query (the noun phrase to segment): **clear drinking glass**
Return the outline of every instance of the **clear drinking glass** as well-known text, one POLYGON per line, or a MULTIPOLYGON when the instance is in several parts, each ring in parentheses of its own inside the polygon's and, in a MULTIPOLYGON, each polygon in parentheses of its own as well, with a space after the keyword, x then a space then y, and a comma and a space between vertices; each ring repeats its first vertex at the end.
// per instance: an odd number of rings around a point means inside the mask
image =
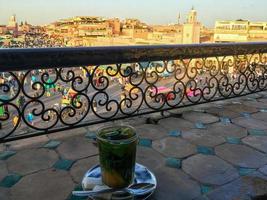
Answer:
POLYGON ((134 176, 135 165, 136 155, 136 148, 138 141, 138 137, 134 128, 129 126, 111 126, 109 127, 105 127, 100 129, 97 134, 97 141, 99 149, 100 163, 101 170, 102 174, 102 179, 103 183, 112 188, 124 188, 129 186, 133 182, 134 176))

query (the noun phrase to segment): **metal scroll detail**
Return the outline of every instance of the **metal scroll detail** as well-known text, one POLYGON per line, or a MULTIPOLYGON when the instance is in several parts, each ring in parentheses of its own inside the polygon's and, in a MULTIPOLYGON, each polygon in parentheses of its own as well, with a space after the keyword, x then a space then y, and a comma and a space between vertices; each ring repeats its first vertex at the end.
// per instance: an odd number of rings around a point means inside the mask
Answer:
POLYGON ((142 62, 138 63, 75 67, 71 68, 54 68, 43 70, 34 69, 27 71, 6 72, 1 74, 0 81, 0 120, 1 124, 0 135, 0 142, 4 142, 59 131, 117 119, 129 117, 202 103, 231 98, 266 90, 267 86, 267 54, 248 54, 250 55, 228 56, 185 59, 151 62, 142 62))

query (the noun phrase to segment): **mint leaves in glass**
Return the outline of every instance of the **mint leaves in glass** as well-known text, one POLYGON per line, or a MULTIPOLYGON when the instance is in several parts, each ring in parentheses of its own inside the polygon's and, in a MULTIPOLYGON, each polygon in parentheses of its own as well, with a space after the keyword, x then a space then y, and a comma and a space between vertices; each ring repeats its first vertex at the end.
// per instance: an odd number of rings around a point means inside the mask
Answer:
POLYGON ((129 186, 133 182, 134 176, 135 165, 136 155, 136 148, 138 141, 138 137, 136 133, 135 129, 129 126, 115 126, 111 127, 106 127, 99 130, 97 134, 97 140, 99 149, 100 163, 101 170, 102 174, 102 179, 103 183, 112 188, 123 188, 129 186))

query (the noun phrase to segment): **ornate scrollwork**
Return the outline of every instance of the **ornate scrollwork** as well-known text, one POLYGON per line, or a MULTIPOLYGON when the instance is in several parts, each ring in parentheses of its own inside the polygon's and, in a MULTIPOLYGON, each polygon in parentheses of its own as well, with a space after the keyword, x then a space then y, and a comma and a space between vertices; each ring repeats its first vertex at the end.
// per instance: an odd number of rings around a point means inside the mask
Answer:
POLYGON ((36 131, 40 133, 50 133, 55 129, 59 130, 68 128, 111 120, 175 108, 206 102, 235 97, 266 90, 267 86, 267 54, 260 53, 256 54, 198 58, 130 63, 115 64, 111 65, 85 66, 69 68, 60 68, 56 67, 49 69, 34 69, 26 71, 2 73, 0 80, 0 120, 1 124, 0 137, 0 142, 16 139, 36 131))

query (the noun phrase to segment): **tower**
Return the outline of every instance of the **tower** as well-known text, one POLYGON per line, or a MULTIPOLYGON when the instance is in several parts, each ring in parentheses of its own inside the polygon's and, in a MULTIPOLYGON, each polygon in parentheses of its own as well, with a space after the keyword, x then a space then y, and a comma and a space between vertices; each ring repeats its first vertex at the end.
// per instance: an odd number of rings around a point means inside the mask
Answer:
POLYGON ((9 18, 8 24, 8 28, 9 27, 15 28, 17 26, 16 17, 17 16, 13 15, 9 18))
POLYGON ((181 16, 179 11, 178 15, 177 20, 178 18, 178 24, 180 24, 181 16))
POLYGON ((194 8, 193 6, 192 8, 188 15, 187 22, 188 23, 196 23, 197 21, 197 12, 194 8))
POLYGON ((197 11, 196 11, 193 6, 189 13, 187 17, 187 22, 184 24, 183 29, 183 44, 189 44, 196 43, 200 43, 200 24, 197 20, 197 11))
POLYGON ((16 20, 16 16, 14 15, 12 15, 9 19, 7 27, 8 31, 12 34, 14 35, 12 36, 17 36, 18 32, 18 25, 16 20))

